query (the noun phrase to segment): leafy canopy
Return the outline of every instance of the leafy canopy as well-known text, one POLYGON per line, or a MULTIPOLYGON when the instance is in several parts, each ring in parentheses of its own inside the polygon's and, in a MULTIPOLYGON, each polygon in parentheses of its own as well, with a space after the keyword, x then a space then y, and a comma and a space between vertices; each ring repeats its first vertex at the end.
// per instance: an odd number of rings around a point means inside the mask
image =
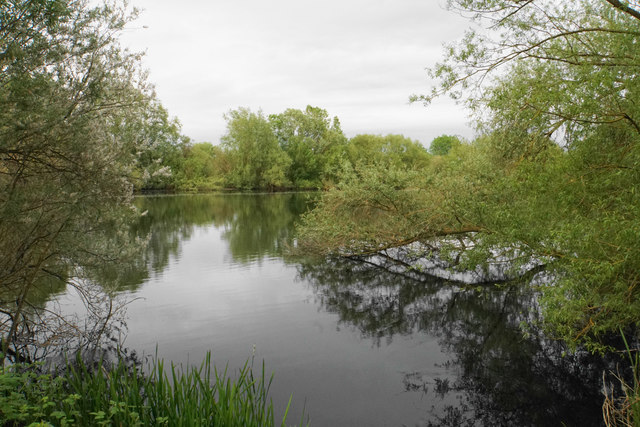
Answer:
POLYGON ((166 113, 154 99, 152 90, 139 66, 139 56, 119 47, 117 34, 136 16, 116 1, 93 7, 85 0, 62 0, 40 1, 14 0, 0 2, 0 297, 2 352, 18 352, 34 339, 32 332, 50 333, 50 345, 66 337, 65 328, 78 332, 71 324, 40 309, 37 303, 45 285, 59 287, 61 283, 73 283, 88 297, 91 272, 109 262, 124 262, 136 246, 123 230, 133 211, 130 206, 137 155, 159 127, 148 128, 149 118, 166 119, 166 113))
POLYGON ((456 136, 446 135, 442 135, 433 139, 430 144, 429 148, 429 152, 434 155, 444 155, 448 154, 453 147, 461 144, 460 139, 456 136))
POLYGON ((640 111, 638 107, 640 63, 637 45, 640 41, 640 21, 636 3, 595 0, 570 2, 499 0, 451 0, 448 6, 470 16, 482 29, 471 30, 459 44, 447 47, 445 59, 430 71, 441 83, 428 95, 413 97, 428 103, 435 96, 448 94, 467 103, 477 113, 479 137, 469 145, 454 146, 447 154, 433 159, 420 173, 398 182, 391 171, 369 171, 366 180, 344 178, 342 186, 326 195, 316 211, 307 216, 302 239, 321 251, 357 255, 418 240, 452 268, 489 272, 497 264, 507 264, 506 275, 520 275, 534 265, 543 266, 547 273, 528 283, 540 290, 544 319, 549 331, 571 343, 586 343, 593 349, 601 349, 602 338, 622 327, 636 330, 640 323, 640 250, 637 244, 640 238, 640 111), (365 216, 385 218, 369 227, 365 216))
POLYGON ((342 131, 337 117, 330 118, 326 110, 317 107, 307 106, 304 111, 293 109, 287 109, 283 113, 270 115, 269 120, 280 146, 292 161, 286 174, 290 182, 297 187, 312 187, 319 188, 323 186, 323 182, 331 178, 333 166, 339 158, 346 141, 342 131))
POLYGON ((247 189, 261 189, 287 186, 289 182, 286 176, 286 172, 291 160, 279 145, 277 140, 266 117, 260 112, 254 113, 244 107, 236 110, 231 110, 225 117, 227 121, 227 134, 222 137, 222 145, 227 151, 231 168, 229 179, 234 187, 247 189))

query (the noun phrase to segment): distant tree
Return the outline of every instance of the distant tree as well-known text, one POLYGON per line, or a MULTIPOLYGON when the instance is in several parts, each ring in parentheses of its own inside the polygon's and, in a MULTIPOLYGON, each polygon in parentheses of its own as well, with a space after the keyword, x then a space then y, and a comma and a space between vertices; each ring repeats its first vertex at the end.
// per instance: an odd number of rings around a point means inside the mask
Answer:
POLYGON ((181 169, 184 157, 183 150, 190 145, 189 138, 181 134, 181 126, 177 119, 170 117, 168 111, 156 100, 150 100, 146 108, 137 115, 117 122, 114 130, 124 137, 130 139, 135 149, 136 162, 133 177, 134 186, 138 189, 169 189, 175 187, 175 173, 181 169))
POLYGON ((442 135, 433 139, 429 147, 429 152, 434 155, 444 155, 448 154, 452 147, 462 144, 457 136, 446 135, 442 135))
POLYGON ((183 166, 183 176, 188 180, 200 178, 211 177, 216 175, 216 170, 215 159, 222 151, 220 147, 212 145, 211 143, 196 143, 186 148, 184 152, 185 158, 183 166))
POLYGON ((346 150, 348 158, 352 165, 361 164, 372 164, 376 163, 390 165, 398 168, 419 169, 425 167, 429 162, 430 155, 424 147, 418 142, 405 137, 401 135, 386 135, 386 136, 366 134, 360 134, 350 139, 346 150))
POLYGON ((190 144, 183 149, 184 158, 179 169, 176 173, 176 183, 179 189, 213 189, 223 186, 224 176, 231 172, 227 164, 227 155, 220 146, 215 146, 210 143, 202 143, 190 144))
POLYGON ((282 113, 269 116, 269 120, 280 145, 291 159, 291 164, 287 172, 287 178, 297 187, 322 187, 322 181, 329 177, 339 161, 340 154, 346 142, 346 138, 343 134, 337 117, 331 119, 326 110, 317 107, 307 106, 305 110, 289 109, 282 113))
POLYGON ((190 144, 189 138, 181 134, 181 126, 177 119, 169 117, 168 113, 161 105, 153 104, 142 118, 141 128, 138 134, 140 148, 137 157, 137 170, 143 173, 136 185, 142 188, 151 189, 163 189, 175 187, 175 174, 181 169, 184 158, 183 152, 190 144))
POLYGON ((262 112, 254 113, 244 107, 231 111, 224 116, 227 121, 227 133, 221 138, 222 144, 227 153, 231 169, 227 178, 230 184, 238 188, 249 189, 270 189, 291 185, 286 176, 291 160, 281 148, 268 120, 264 116, 262 112))

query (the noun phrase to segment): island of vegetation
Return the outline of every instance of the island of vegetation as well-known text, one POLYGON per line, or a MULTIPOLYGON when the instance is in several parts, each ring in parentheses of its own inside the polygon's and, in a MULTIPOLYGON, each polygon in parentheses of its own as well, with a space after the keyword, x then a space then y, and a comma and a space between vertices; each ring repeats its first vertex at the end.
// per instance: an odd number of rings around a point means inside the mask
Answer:
POLYGON ((121 360, 109 378, 79 362, 56 378, 38 373, 30 363, 54 346, 100 349, 107 340, 115 290, 96 280, 107 265, 117 263, 123 270, 144 243, 125 231, 133 218, 141 214, 130 207, 134 191, 276 190, 325 189, 316 208, 304 216, 296 250, 308 255, 349 257, 394 256, 399 249, 412 251, 411 264, 399 259, 407 269, 440 268, 452 274, 472 271, 484 286, 499 282, 534 288, 547 336, 600 354, 626 349, 634 367, 620 394, 603 396, 607 425, 638 425, 640 410, 638 358, 640 313, 640 111, 636 89, 640 90, 640 9, 636 2, 612 0, 549 1, 545 0, 449 0, 448 7, 470 16, 482 30, 470 31, 459 44, 447 47, 445 59, 430 71, 439 84, 431 93, 412 97, 425 103, 445 94, 466 103, 473 113, 479 136, 470 142, 447 134, 432 140, 428 151, 418 142, 399 135, 361 135, 345 138, 338 118, 315 106, 268 115, 241 107, 226 113, 227 131, 218 145, 190 141, 158 100, 140 68, 140 56, 120 47, 117 34, 136 16, 115 2, 94 8, 85 0, 17 0, 0 3, 0 306, 1 320, 0 415, 12 426, 44 421, 59 424, 171 424, 191 410, 195 421, 220 417, 224 425, 273 424, 273 412, 265 403, 268 381, 255 382, 244 370, 236 387, 220 377, 217 384, 199 382, 210 365, 186 374, 168 390, 162 368, 140 389, 119 385, 116 372, 128 381, 148 381, 121 360), (78 287, 89 303, 96 322, 86 329, 41 309, 48 288, 78 287), (205 394, 184 396, 185 407, 167 402, 194 388, 205 394), (197 413, 203 401, 210 401, 215 413, 197 413), (157 386, 158 399, 140 397, 157 386), (239 400, 226 402, 227 392, 239 400))

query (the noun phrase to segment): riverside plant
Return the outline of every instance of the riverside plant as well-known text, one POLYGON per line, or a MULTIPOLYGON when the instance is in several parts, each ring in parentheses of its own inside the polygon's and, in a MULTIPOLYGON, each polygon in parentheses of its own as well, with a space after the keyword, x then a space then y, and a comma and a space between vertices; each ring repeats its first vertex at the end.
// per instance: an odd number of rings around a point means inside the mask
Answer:
POLYGON ((200 367, 179 368, 172 363, 166 371, 164 361, 154 358, 148 374, 143 374, 140 368, 120 360, 111 367, 101 361, 90 367, 79 359, 74 364, 68 363, 65 371, 60 375, 38 374, 35 366, 16 365, 0 368, 0 418, 2 426, 47 426, 51 425, 68 426, 122 425, 133 426, 214 426, 266 426, 285 425, 291 399, 288 403, 281 422, 276 422, 272 403, 268 396, 273 377, 265 377, 264 362, 259 376, 253 376, 253 358, 239 369, 237 377, 232 380, 227 369, 219 372, 212 363, 211 356, 208 352, 200 367))
POLYGON ((620 330, 621 335, 626 348, 626 352, 628 356, 633 378, 631 385, 620 374, 614 375, 621 387, 623 396, 616 397, 614 391, 615 387, 607 382, 605 375, 603 373, 603 393, 605 396, 605 400, 603 404, 603 418, 604 422, 607 427, 640 427, 640 355, 637 350, 632 351, 622 330, 620 330))

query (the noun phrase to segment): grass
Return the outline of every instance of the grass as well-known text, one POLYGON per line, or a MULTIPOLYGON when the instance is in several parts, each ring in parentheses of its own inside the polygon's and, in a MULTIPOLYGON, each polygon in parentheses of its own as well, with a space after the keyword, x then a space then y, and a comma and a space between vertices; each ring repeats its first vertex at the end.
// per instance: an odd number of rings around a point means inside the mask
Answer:
POLYGON ((69 363, 62 375, 38 374, 34 366, 13 366, 0 368, 0 417, 4 426, 43 425, 112 426, 264 426, 285 425, 291 399, 280 421, 276 421, 272 403, 268 395, 273 376, 265 377, 264 363, 259 377, 253 374, 253 362, 247 361, 239 371, 237 376, 232 379, 226 369, 220 372, 214 366, 209 352, 199 367, 179 368, 172 363, 166 370, 163 360, 154 359, 147 374, 143 374, 139 366, 127 364, 120 359, 114 366, 106 366, 101 361, 91 367, 79 360, 73 364, 69 363))
POLYGON ((629 358, 633 380, 631 384, 624 380, 623 375, 614 375, 622 389, 622 396, 616 398, 614 394, 614 386, 608 383, 603 373, 603 392, 605 396, 605 400, 603 406, 603 418, 604 422, 607 427, 640 427, 640 354, 636 351, 632 351, 623 332, 620 330, 626 349, 626 353, 629 358))

